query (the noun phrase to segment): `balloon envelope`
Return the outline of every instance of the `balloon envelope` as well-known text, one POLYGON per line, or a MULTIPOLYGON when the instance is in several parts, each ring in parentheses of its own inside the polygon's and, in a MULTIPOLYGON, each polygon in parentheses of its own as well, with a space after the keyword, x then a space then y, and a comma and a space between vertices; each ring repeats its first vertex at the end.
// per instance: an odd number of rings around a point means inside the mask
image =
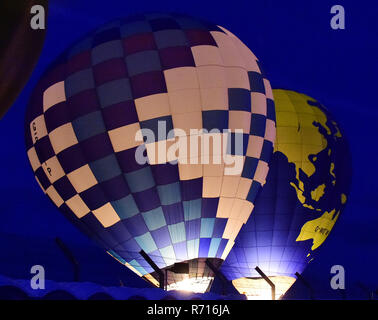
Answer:
POLYGON ((199 291, 205 291, 213 276, 204 261, 209 258, 217 268, 227 255, 241 226, 247 221, 259 188, 265 181, 275 136, 275 116, 273 99, 269 82, 261 71, 257 58, 238 38, 223 28, 185 16, 164 14, 147 14, 114 21, 95 31, 69 49, 42 78, 34 91, 26 117, 26 142, 28 155, 37 180, 42 189, 71 221, 99 243, 120 262, 156 284, 158 276, 140 253, 142 249, 160 269, 168 268, 179 262, 186 261, 190 271, 184 274, 168 272, 168 288, 187 288, 199 291))
POLYGON ((45 29, 39 29, 35 30, 31 28, 30 21, 33 16, 30 9, 35 5, 39 5, 43 6, 45 15, 47 16, 48 0, 25 0, 21 1, 2 1, 0 4, 0 10, 2 22, 2 26, 0 30, 0 36, 2 40, 2 45, 0 48, 0 119, 12 105, 28 80, 36 64, 43 46, 45 35, 45 29))
POLYGON ((351 165, 347 142, 330 113, 318 102, 303 94, 287 90, 273 90, 276 108, 277 134, 274 150, 266 183, 257 198, 254 209, 247 223, 241 230, 230 253, 222 266, 222 271, 241 293, 245 293, 251 298, 271 298, 271 288, 255 269, 257 265, 276 285, 276 297, 284 294, 294 282, 296 272, 301 273, 314 257, 317 249, 326 239, 333 228, 346 202, 350 183, 351 165))

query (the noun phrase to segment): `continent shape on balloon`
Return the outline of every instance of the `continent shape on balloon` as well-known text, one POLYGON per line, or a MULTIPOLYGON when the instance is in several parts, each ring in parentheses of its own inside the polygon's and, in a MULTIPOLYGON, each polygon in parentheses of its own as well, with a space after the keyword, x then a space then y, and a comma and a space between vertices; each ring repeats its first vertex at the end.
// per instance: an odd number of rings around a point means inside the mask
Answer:
POLYGON ((221 270, 240 292, 245 294, 250 298, 270 298, 271 288, 254 268, 258 266, 270 279, 275 284, 277 298, 286 292, 296 279, 295 272, 301 273, 317 253, 316 249, 320 247, 329 235, 345 205, 350 184, 351 174, 351 164, 347 141, 340 131, 338 125, 325 107, 315 100, 303 94, 288 90, 274 89, 273 94, 275 99, 277 132, 274 150, 266 183, 257 198, 254 209, 246 225, 243 226, 229 255, 223 265, 221 270))

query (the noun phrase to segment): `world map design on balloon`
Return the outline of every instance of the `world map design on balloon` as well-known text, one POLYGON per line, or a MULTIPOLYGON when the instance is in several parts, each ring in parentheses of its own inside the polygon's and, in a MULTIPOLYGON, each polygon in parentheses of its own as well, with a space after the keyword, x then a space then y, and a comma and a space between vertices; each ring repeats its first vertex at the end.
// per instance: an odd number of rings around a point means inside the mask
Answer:
POLYGON ((282 103, 285 107, 277 109, 279 132, 274 151, 283 153, 287 158, 289 163, 294 163, 296 174, 294 181, 290 181, 290 185, 295 189, 298 199, 304 208, 308 208, 315 219, 307 221, 302 227, 296 241, 301 241, 312 239, 313 243, 311 250, 318 248, 326 239, 338 218, 342 208, 346 202, 349 185, 341 176, 340 167, 336 168, 340 174, 336 174, 335 161, 339 167, 342 161, 349 162, 345 158, 348 153, 346 143, 337 124, 332 118, 327 109, 315 100, 303 94, 298 94, 288 91, 274 90, 274 94, 279 100, 290 99, 295 108, 295 112, 287 108, 288 104, 282 103), (292 149, 292 143, 301 143, 301 149, 297 150, 292 149), (296 135, 292 127, 287 127, 298 122, 296 135), (298 152, 302 152, 301 159, 298 152))
POLYGON ((351 177, 351 164, 347 142, 333 118, 325 107, 315 100, 303 94, 287 90, 273 89, 275 99, 277 131, 276 140, 266 184, 257 197, 254 209, 247 223, 242 228, 229 255, 222 266, 222 271, 241 293, 245 293, 250 297, 271 297, 270 287, 254 269, 257 265, 276 284, 276 298, 284 294, 296 279, 295 272, 301 273, 307 265, 316 255, 316 250, 328 237, 346 203, 351 177))

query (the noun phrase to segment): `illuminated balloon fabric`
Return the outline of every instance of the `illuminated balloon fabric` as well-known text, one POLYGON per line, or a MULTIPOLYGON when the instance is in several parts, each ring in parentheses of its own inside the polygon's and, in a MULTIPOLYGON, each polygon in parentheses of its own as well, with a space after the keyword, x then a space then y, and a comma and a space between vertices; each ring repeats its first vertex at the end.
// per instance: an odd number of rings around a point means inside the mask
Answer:
MULTIPOLYGON (((275 117, 273 97, 269 83, 261 71, 257 58, 240 40, 223 28, 181 15, 150 14, 114 21, 94 32, 68 50, 42 78, 33 93, 26 117, 26 139, 27 151, 35 176, 41 187, 66 217, 99 243, 114 257, 137 273, 153 280, 149 274, 154 271, 138 253, 143 249, 161 269, 176 262, 191 260, 191 275, 205 274, 204 262, 192 259, 203 258, 225 259, 240 228, 247 221, 259 188, 265 181, 275 136, 275 117), (141 128, 157 131, 159 120, 168 128, 182 128, 187 131, 193 128, 243 130, 243 148, 239 157, 245 160, 243 170, 239 175, 225 175, 225 167, 221 165, 191 164, 173 164, 150 158, 151 164, 139 165, 135 158, 136 150, 143 142, 135 141, 136 132, 141 128)), ((159 141, 152 144, 145 143, 148 152, 150 145, 158 146, 159 141)), ((234 148, 230 148, 230 154, 235 156, 234 148)))
POLYGON ((30 27, 31 13, 31 8, 35 5, 42 5, 47 16, 48 0, 24 0, 22 1, 1 1, 0 6, 0 11, 2 23, 0 31, 0 36, 2 43, 0 50, 0 119, 12 105, 26 83, 36 64, 43 46, 45 35, 45 29, 40 29, 34 30, 30 27))
POLYGON ((350 183, 351 171, 347 142, 341 134, 337 124, 327 110, 312 98, 294 91, 280 90, 273 90, 276 108, 277 136, 266 184, 257 197, 254 210, 245 226, 241 229, 234 246, 223 265, 222 270, 240 292, 245 292, 251 296, 265 295, 270 297, 270 288, 254 269, 257 265, 267 274, 276 285, 278 296, 286 291, 295 280, 295 272, 301 273, 313 258, 316 250, 327 238, 345 204, 350 183))

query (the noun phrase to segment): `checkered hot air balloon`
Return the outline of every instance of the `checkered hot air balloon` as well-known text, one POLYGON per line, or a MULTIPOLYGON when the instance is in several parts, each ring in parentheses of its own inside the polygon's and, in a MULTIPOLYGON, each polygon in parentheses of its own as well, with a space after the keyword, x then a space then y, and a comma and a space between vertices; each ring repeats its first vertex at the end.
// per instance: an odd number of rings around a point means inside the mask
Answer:
POLYGON ((161 270, 168 269, 177 262, 186 262, 189 270, 185 274, 168 272, 168 290, 189 284, 191 290, 204 291, 214 275, 205 263, 206 258, 217 268, 228 254, 242 225, 248 220, 258 191, 265 181, 275 136, 275 113, 272 91, 256 57, 239 39, 222 27, 178 14, 147 14, 114 21, 96 30, 67 50, 43 76, 32 94, 26 117, 26 139, 27 153, 37 180, 43 190, 67 218, 98 243, 112 256, 141 276, 157 284, 158 275, 141 254, 143 250, 161 270), (201 142, 194 148, 190 138, 201 142))

